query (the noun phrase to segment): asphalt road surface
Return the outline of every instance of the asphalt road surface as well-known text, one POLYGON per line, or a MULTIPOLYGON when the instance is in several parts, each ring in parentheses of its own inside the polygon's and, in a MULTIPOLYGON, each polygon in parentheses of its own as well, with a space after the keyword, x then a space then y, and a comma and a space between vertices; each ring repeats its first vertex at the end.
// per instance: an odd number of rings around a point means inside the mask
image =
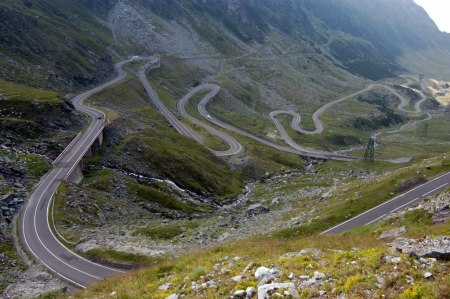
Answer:
MULTIPOLYGON (((220 156, 229 156, 237 154, 242 151, 243 146, 232 137, 227 134, 216 129, 198 120, 187 113, 185 109, 185 106, 194 95, 198 93, 207 90, 211 91, 203 98, 209 100, 216 96, 220 90, 220 86, 209 84, 211 85, 204 85, 193 89, 180 100, 178 101, 177 105, 177 109, 180 115, 188 119, 193 123, 204 128, 205 130, 221 139, 227 143, 229 147, 229 149, 225 151, 219 151, 211 150, 215 155, 220 156)), ((206 117, 209 118, 208 114, 206 117)))
POLYGON ((386 202, 359 215, 338 225, 323 232, 322 234, 336 234, 341 233, 358 226, 373 224, 381 220, 390 213, 410 207, 427 197, 434 195, 447 189, 450 184, 450 173, 447 173, 432 180, 409 191, 386 202))
POLYGON ((29 199, 21 217, 21 229, 24 243, 27 250, 40 262, 57 275, 79 287, 83 288, 96 281, 105 277, 122 273, 122 271, 91 262, 73 252, 64 246, 54 235, 49 223, 51 200, 59 185, 71 172, 76 166, 102 131, 104 127, 105 116, 103 112, 83 105, 83 100, 98 92, 117 83, 125 78, 127 74, 121 69, 124 64, 143 58, 135 58, 121 62, 116 65, 118 76, 114 79, 102 85, 75 97, 72 101, 77 110, 90 116, 92 120, 85 132, 78 135, 74 140, 55 161, 53 169, 42 179, 29 199))

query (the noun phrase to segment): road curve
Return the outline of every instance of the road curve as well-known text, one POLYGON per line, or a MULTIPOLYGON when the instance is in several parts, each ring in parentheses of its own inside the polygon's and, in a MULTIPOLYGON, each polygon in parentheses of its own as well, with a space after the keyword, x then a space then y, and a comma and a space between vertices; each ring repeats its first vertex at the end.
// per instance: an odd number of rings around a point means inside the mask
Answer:
MULTIPOLYGON (((227 130, 234 132, 247 137, 265 145, 281 151, 297 154, 306 157, 314 158, 319 159, 334 160, 343 161, 353 161, 359 158, 349 156, 336 154, 303 148, 297 145, 295 146, 285 146, 279 145, 262 138, 249 133, 245 131, 223 122, 214 117, 208 113, 206 107, 209 102, 214 97, 205 97, 198 105, 198 110, 201 115, 207 120, 215 125, 227 130)), ((213 88, 220 91, 220 87, 214 84, 206 84, 197 88, 213 88)))
POLYGON ((177 109, 180 115, 188 119, 193 123, 197 125, 202 127, 210 133, 218 137, 227 143, 229 147, 229 149, 225 151, 219 151, 211 150, 215 155, 220 156, 229 156, 237 154, 243 149, 242 145, 238 142, 232 137, 227 134, 216 129, 198 120, 187 113, 185 109, 185 106, 194 95, 202 91, 207 90, 211 91, 203 98, 209 100, 216 96, 220 89, 217 85, 208 84, 197 87, 192 90, 181 99, 177 104, 177 109))
POLYGON ((398 196, 363 213, 346 221, 321 233, 324 234, 336 234, 341 233, 358 226, 373 224, 383 219, 390 213, 410 207, 427 197, 434 195, 447 189, 450 183, 450 172, 438 177, 405 193, 398 196))
MULTIPOLYGON (((421 107, 423 103, 427 100, 427 97, 420 91, 413 89, 413 90, 418 92, 421 97, 421 99, 415 103, 414 110, 406 110, 405 107, 410 103, 407 99, 392 88, 382 85, 387 89, 392 92, 402 100, 398 106, 399 110, 406 113, 419 113, 423 112, 426 114, 425 118, 418 120, 413 121, 402 125, 400 128, 393 130, 385 132, 379 131, 371 136, 376 139, 379 135, 384 134, 392 134, 400 132, 411 126, 415 126, 420 123, 430 120, 433 118, 432 114, 426 111, 424 112, 421 107)), ((400 76, 404 78, 408 81, 400 86, 412 89, 408 86, 413 82, 411 78, 416 81, 420 83, 418 79, 412 76, 406 75, 400 76)))
POLYGON ((82 105, 84 100, 94 94, 124 79, 127 74, 121 69, 124 65, 140 58, 133 58, 116 64, 115 68, 118 74, 116 78, 91 90, 77 96, 72 101, 75 109, 90 116, 92 120, 86 131, 77 137, 61 154, 55 161, 53 169, 39 182, 28 201, 21 215, 20 227, 25 248, 32 254, 34 258, 60 277, 76 286, 83 288, 96 281, 105 277, 122 273, 122 271, 91 262, 71 251, 60 242, 53 233, 49 223, 49 214, 52 198, 61 182, 67 177, 82 158, 103 129, 105 117, 104 113, 93 108, 82 105))
MULTIPOLYGON (((147 78, 147 72, 149 69, 159 67, 159 59, 155 57, 152 61, 140 68, 138 75, 141 82, 148 94, 151 101, 156 107, 179 133, 193 139, 202 144, 202 142, 198 137, 196 133, 180 121, 164 104, 151 86, 147 78)), ((229 145, 229 149, 224 151, 218 151, 207 148, 217 156, 222 157, 234 155, 238 153, 242 150, 242 146, 232 137, 201 122, 192 117, 185 111, 184 106, 190 99, 194 95, 204 88, 196 88, 189 93, 178 102, 177 105, 181 115, 187 118, 196 124, 204 128, 212 134, 225 141, 229 145)), ((210 93, 205 98, 213 97, 219 92, 212 88, 210 93)))
MULTIPOLYGON (((405 112, 421 112, 420 106, 424 100, 421 100, 416 107, 416 111, 409 111, 404 108, 409 104, 409 100, 407 99, 390 86, 376 84, 372 84, 359 91, 324 105, 314 112, 312 117, 315 125, 315 130, 306 130, 300 127, 301 117, 297 112, 291 111, 274 111, 269 114, 271 118, 284 140, 290 147, 279 146, 271 142, 224 123, 211 116, 206 109, 206 106, 213 97, 205 98, 198 106, 198 110, 203 117, 214 124, 223 128, 240 134, 246 136, 266 145, 274 148, 280 150, 299 154, 303 156, 315 158, 348 161, 356 160, 356 157, 341 155, 328 152, 305 148, 295 142, 289 135, 278 119, 278 115, 284 114, 293 116, 291 127, 295 130, 301 133, 310 135, 323 133, 323 126, 320 120, 320 116, 332 106, 348 100, 376 88, 384 88, 400 99, 398 110, 405 112)), ((211 88, 220 89, 217 85, 211 84, 206 84, 204 88, 211 88)), ((431 116, 427 113, 429 118, 431 116)), ((201 86, 197 88, 203 88, 201 86)))

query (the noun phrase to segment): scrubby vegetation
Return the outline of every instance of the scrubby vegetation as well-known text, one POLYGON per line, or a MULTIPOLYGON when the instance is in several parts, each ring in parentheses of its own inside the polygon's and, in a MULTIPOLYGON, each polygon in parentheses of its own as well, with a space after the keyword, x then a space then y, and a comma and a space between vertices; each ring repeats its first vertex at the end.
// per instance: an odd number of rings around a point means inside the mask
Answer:
POLYGON ((181 294, 188 298, 206 298, 229 297, 237 290, 244 290, 248 287, 255 287, 258 283, 253 274, 259 266, 274 267, 281 271, 278 282, 293 281, 300 285, 299 291, 302 298, 315 298, 321 290, 329 296, 334 297, 344 294, 351 297, 378 296, 388 298, 448 298, 450 283, 447 275, 450 264, 444 261, 434 262, 424 267, 418 267, 418 258, 390 252, 385 242, 377 239, 381 232, 400 225, 405 225, 408 231, 403 237, 414 238, 422 237, 425 229, 429 234, 440 235, 450 233, 448 224, 438 225, 418 223, 408 215, 405 219, 393 219, 380 224, 356 229, 341 235, 316 235, 281 241, 275 238, 264 237, 221 246, 169 260, 165 260, 150 268, 98 283, 87 290, 75 294, 73 298, 82 298, 92 296, 101 296, 114 290, 120 298, 143 297, 164 298, 172 294, 181 294), (322 284, 301 287, 300 275, 312 277, 318 272, 329 278, 322 284), (426 271, 434 273, 434 279, 423 278, 426 271), (202 283, 210 285, 213 280, 215 288, 201 287, 202 283), (160 286, 169 283, 168 290, 161 290, 160 286), (234 280, 238 275, 240 280, 234 280), (410 281, 415 282, 411 287, 410 281))

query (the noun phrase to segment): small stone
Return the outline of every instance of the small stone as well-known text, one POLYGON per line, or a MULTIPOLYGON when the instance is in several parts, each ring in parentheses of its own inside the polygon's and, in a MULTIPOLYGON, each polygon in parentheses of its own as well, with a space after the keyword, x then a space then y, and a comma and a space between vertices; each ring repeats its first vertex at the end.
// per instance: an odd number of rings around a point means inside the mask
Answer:
POLYGON ((301 280, 309 280, 310 278, 310 277, 306 275, 303 275, 298 278, 301 280))
POLYGON ((401 257, 395 257, 391 259, 391 263, 399 264, 401 261, 402 260, 401 257))
POLYGON ((177 294, 173 294, 169 296, 164 299, 180 299, 180 295, 177 294))
POLYGON ((116 293, 118 292, 114 291, 110 293, 110 296, 115 296, 118 294, 116 293))
POLYGON ((314 273, 314 277, 316 280, 320 280, 325 278, 326 276, 326 275, 320 272, 316 272, 314 273))
POLYGON ((433 274, 429 272, 425 272, 424 274, 424 278, 427 279, 429 279, 433 277, 433 274))
POLYGON ((290 273, 288 277, 291 281, 292 280, 295 278, 295 274, 294 273, 290 273))
POLYGON ((170 283, 166 283, 162 285, 158 288, 160 289, 158 290, 163 291, 170 289, 171 285, 170 283))
POLYGON ((235 282, 240 282, 243 278, 243 276, 236 276, 231 279, 235 282))
POLYGON ((319 292, 319 296, 321 296, 321 297, 326 295, 326 292, 322 290, 320 291, 319 292))

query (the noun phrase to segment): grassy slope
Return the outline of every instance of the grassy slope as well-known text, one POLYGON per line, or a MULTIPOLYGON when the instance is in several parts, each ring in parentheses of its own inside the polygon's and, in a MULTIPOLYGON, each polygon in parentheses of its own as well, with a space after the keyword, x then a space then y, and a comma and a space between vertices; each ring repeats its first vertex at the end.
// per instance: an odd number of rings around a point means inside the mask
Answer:
POLYGON ((334 283, 328 283, 319 288, 311 287, 301 290, 301 298, 316 298, 319 290, 324 290, 333 297, 342 294, 355 298, 364 296, 364 290, 371 290, 376 298, 384 294, 383 298, 447 298, 450 287, 450 281, 446 274, 450 269, 449 262, 440 262, 432 268, 424 269, 412 266, 415 259, 401 254, 401 261, 396 268, 384 258, 390 253, 385 242, 377 240, 382 231, 402 225, 406 226, 408 231, 404 237, 417 238, 423 237, 424 233, 428 235, 444 235, 450 233, 448 224, 430 225, 428 214, 418 211, 407 214, 404 220, 390 220, 377 225, 356 229, 341 235, 311 236, 291 239, 287 241, 269 237, 263 237, 220 246, 183 256, 177 259, 169 259, 149 268, 95 284, 85 291, 81 291, 71 296, 75 298, 98 297, 116 291, 118 298, 163 298, 174 293, 183 294, 188 298, 209 298, 226 297, 236 291, 251 286, 255 286, 258 282, 252 275, 258 266, 274 266, 282 271, 281 282, 288 281, 287 275, 292 272, 298 275, 313 275, 315 271, 322 272, 336 280, 334 283), (218 288, 209 288, 196 292, 191 289, 191 281, 201 283, 213 278, 217 282, 218 288), (249 273, 245 275, 240 283, 233 282, 231 278, 240 274, 250 262, 254 263, 249 273), (319 256, 310 251, 296 257, 282 257, 287 253, 296 253, 305 248, 315 248, 319 250, 319 256), (423 279, 424 271, 434 272, 435 278, 431 280, 423 279), (220 273, 213 266, 218 263, 231 271, 220 273), (158 288, 165 283, 172 283, 170 290, 161 292, 158 288), (377 287, 376 275, 382 276, 386 280, 377 287), (240 258, 237 262, 230 262, 228 258, 236 256, 240 258), (414 285, 407 283, 408 276, 414 278, 414 285), (395 273, 396 277, 389 278, 386 273, 395 273))
MULTIPOLYGON (((91 103, 98 106, 105 106, 121 113, 121 117, 127 119, 131 118, 151 128, 135 134, 130 134, 121 148, 132 148, 134 154, 148 162, 151 167, 162 175, 173 179, 186 187, 192 187, 196 190, 211 192, 219 196, 229 196, 236 195, 240 187, 236 180, 240 180, 261 175, 268 171, 272 172, 279 171, 284 168, 291 169, 302 168, 303 161, 294 155, 281 153, 241 137, 235 135, 245 146, 247 155, 241 158, 232 159, 231 163, 238 163, 238 168, 242 175, 237 176, 228 170, 224 162, 216 158, 202 146, 176 133, 167 126, 167 121, 159 113, 152 109, 140 84, 135 78, 129 78, 120 85, 104 91, 93 98, 91 103), (140 145, 149 147, 149 150, 139 152, 135 151, 140 145), (194 179, 191 174, 195 174, 200 180, 194 179), (209 174, 204 173, 205 168, 209 170, 209 174), (182 164, 185 170, 179 171, 182 164)), ((151 71, 150 78, 153 86, 167 106, 174 109, 176 101, 196 82, 198 74, 193 70, 178 62, 174 65, 169 58, 160 70, 151 71)), ((215 139, 206 137, 208 142, 215 144, 215 139)))

